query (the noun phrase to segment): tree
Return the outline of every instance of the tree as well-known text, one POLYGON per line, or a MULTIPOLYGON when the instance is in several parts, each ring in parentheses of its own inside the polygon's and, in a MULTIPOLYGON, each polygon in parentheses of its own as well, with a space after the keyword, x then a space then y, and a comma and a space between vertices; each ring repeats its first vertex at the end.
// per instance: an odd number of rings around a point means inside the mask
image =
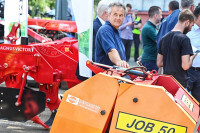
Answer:
POLYGON ((47 12, 46 11, 47 8, 45 7, 50 7, 48 8, 53 9, 55 8, 55 0, 28 0, 28 4, 30 11, 31 9, 31 14, 30 14, 32 17, 37 16, 39 16, 40 12, 41 13, 47 12))
POLYGON ((94 6, 97 6, 98 4, 101 0, 94 0, 94 6))
POLYGON ((95 19, 97 12, 96 11, 98 3, 102 0, 94 0, 94 19, 95 19))

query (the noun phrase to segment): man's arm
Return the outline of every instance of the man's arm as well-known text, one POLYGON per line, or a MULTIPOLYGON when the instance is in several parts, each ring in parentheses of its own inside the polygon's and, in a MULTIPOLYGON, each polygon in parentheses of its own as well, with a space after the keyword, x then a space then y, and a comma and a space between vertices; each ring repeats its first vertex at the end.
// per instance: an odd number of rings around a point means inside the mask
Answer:
POLYGON ((121 30, 124 30, 127 26, 131 26, 135 25, 131 22, 129 22, 122 24, 119 28, 119 30, 123 31, 121 30))
POLYGON ((188 70, 192 65, 193 61, 197 54, 196 52, 195 54, 191 56, 189 55, 183 55, 182 58, 182 67, 184 70, 188 70))
POLYGON ((121 60, 120 56, 117 50, 115 49, 111 49, 108 53, 108 55, 112 63, 113 63, 117 66, 127 68, 129 68, 129 64, 125 61, 121 60))
POLYGON ((134 28, 140 29, 142 27, 142 23, 138 23, 140 24, 134 25, 134 28))
POLYGON ((142 22, 140 18, 140 20, 137 25, 136 23, 134 26, 134 28, 140 29, 142 26, 142 22))
POLYGON ((157 64, 158 68, 163 67, 163 55, 162 55, 158 53, 157 58, 157 64))
POLYGON ((148 32, 146 34, 149 38, 157 43, 157 34, 153 29, 149 29, 145 31, 148 32))

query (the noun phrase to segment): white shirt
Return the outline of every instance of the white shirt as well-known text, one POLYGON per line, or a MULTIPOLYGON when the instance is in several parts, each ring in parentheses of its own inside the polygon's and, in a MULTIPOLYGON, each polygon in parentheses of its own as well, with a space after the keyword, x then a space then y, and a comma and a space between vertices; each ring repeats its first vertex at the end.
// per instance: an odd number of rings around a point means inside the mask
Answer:
POLYGON ((105 23, 105 21, 99 17, 97 16, 103 26, 105 23))
MULTIPOLYGON (((193 51, 194 53, 196 50, 200 50, 200 27, 198 25, 194 24, 194 26, 193 26, 191 31, 186 34, 190 39, 193 51)), ((197 55, 193 61, 192 67, 200 67, 200 53, 198 54, 197 55)))

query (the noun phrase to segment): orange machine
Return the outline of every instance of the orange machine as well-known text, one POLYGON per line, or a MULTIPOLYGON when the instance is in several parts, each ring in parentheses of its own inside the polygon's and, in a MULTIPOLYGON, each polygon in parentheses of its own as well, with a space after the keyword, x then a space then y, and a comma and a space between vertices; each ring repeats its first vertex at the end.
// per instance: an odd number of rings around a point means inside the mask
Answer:
POLYGON ((103 73, 100 73, 81 83, 67 91, 65 93, 58 110, 50 132, 51 133, 122 133, 126 133, 130 132, 135 133, 193 133, 197 128, 197 124, 199 117, 199 104, 172 76, 164 75, 155 75, 157 74, 142 76, 137 76, 133 79, 130 80, 115 74, 120 72, 118 70, 111 74, 107 71, 103 73))

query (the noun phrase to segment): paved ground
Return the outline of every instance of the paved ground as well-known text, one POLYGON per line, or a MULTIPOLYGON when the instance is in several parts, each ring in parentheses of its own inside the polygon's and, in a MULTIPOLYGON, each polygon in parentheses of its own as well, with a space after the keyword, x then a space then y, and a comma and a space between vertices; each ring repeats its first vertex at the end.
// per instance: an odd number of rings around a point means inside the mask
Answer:
MULTIPOLYGON (((3 133, 49 133, 49 130, 44 129, 43 127, 39 125, 32 122, 33 121, 28 121, 24 123, 20 122, 11 121, 5 120, 0 120, 0 132, 3 133)), ((51 112, 50 112, 47 108, 44 112, 39 115, 40 118, 45 121, 46 120, 48 119, 51 112)))

